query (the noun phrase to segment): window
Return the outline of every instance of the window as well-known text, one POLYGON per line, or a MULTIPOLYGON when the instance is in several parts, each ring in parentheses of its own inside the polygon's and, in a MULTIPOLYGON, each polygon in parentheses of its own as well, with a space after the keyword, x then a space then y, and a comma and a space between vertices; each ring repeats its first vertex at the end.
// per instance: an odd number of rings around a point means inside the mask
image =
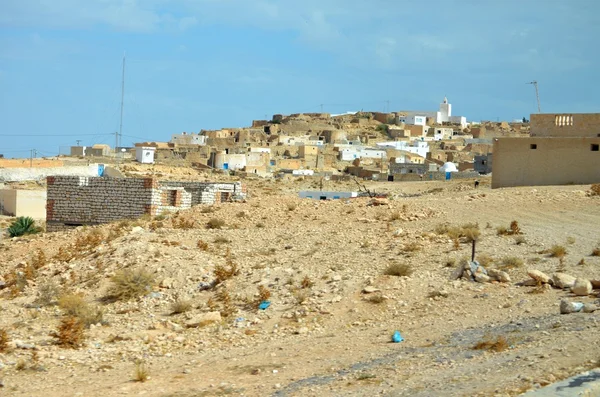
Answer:
POLYGON ((598 144, 591 144, 591 151, 600 151, 600 145, 598 144))
POLYGON ((537 149, 537 144, 530 144, 530 149, 534 150, 537 149))

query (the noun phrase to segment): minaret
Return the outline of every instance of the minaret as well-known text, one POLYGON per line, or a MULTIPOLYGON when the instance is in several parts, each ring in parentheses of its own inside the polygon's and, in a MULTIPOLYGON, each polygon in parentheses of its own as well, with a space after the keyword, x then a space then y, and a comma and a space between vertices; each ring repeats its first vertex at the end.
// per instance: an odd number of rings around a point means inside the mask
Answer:
POLYGON ((443 101, 440 105, 441 120, 442 122, 446 122, 450 120, 451 114, 451 104, 448 103, 448 100, 446 96, 445 96, 443 101))

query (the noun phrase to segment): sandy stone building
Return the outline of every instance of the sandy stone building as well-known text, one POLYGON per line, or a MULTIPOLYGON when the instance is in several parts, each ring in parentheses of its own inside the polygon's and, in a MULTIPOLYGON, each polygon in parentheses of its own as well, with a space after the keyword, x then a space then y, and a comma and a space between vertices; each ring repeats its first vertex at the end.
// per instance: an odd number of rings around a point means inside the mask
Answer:
POLYGON ((495 138, 494 143, 494 166, 492 174, 492 188, 516 186, 555 185, 574 184, 588 184, 600 182, 600 113, 592 114, 531 114, 531 137, 523 138, 495 138))

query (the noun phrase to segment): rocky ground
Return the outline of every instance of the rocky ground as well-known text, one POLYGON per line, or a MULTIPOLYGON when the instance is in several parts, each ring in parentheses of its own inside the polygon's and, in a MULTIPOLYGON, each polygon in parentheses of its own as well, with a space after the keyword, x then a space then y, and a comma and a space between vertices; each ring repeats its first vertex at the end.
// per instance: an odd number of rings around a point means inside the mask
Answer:
MULTIPOLYGON (((248 180, 248 202, 194 208, 177 214, 55 233, 0 240, 0 363, 1 395, 27 396, 100 395, 200 396, 232 395, 261 396, 387 395, 426 396, 516 395, 600 365, 599 311, 594 312, 597 292, 586 280, 600 280, 600 256, 591 255, 600 244, 600 197, 589 196, 589 186, 533 187, 491 190, 486 179, 477 190, 468 181, 367 184, 370 190, 389 194, 389 199, 374 201, 369 198, 325 202, 298 199, 296 191, 316 185, 312 180, 280 181, 248 180), (465 261, 471 257, 471 239, 476 239, 476 259, 491 275, 490 268, 502 271, 501 282, 475 271, 479 282, 472 280, 465 261), (587 304, 585 312, 559 313, 563 299, 587 304), (404 341, 391 344, 393 332, 400 331, 404 341), (85 326, 82 340, 74 338, 79 323, 85 326), (265 299, 271 303, 265 310, 257 308, 265 299), (578 280, 578 297, 569 289, 578 280)), ((356 190, 356 184, 326 182, 325 190, 356 190)))

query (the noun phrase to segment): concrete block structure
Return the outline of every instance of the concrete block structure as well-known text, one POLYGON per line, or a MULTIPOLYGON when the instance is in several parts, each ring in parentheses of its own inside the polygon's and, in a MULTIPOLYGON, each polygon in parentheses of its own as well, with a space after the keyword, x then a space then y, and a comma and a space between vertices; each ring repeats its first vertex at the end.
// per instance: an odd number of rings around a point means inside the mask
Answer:
POLYGON ((47 192, 46 213, 47 231, 57 231, 84 225, 95 225, 125 219, 133 219, 146 215, 155 216, 165 211, 175 211, 189 208, 194 204, 211 204, 232 198, 234 194, 244 195, 241 184, 227 183, 214 183, 178 182, 161 183, 155 178, 123 178, 89 177, 51 176, 47 178, 47 192))
POLYGON ((35 219, 45 219, 46 215, 46 191, 34 190, 0 189, 0 214, 5 215, 18 217, 23 216, 31 217, 35 219))
POLYGON ((494 166, 492 174, 492 188, 516 186, 555 185, 574 184, 591 184, 600 182, 600 113, 594 114, 531 114, 531 138, 498 138, 494 140, 494 166))

